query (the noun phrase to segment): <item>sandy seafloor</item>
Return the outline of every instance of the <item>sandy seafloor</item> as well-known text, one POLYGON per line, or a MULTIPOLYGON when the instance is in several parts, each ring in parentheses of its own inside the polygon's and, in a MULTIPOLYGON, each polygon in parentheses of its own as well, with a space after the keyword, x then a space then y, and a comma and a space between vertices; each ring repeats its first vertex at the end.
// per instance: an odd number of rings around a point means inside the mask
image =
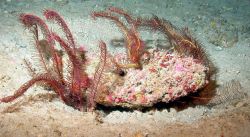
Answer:
MULTIPOLYGON (((121 34, 113 24, 109 21, 100 19, 95 22, 90 16, 90 12, 98 10, 103 10, 110 6, 122 8, 136 15, 148 17, 154 14, 168 20, 180 28, 187 26, 195 36, 203 45, 218 70, 216 74, 216 81, 219 86, 231 80, 235 80, 240 82, 243 88, 242 92, 250 94, 250 8, 250 0, 153 0, 111 0, 113 1, 81 0, 68 1, 64 0, 1 0, 0 7, 0 97, 12 94, 23 83, 30 79, 28 73, 23 64, 23 57, 32 60, 32 56, 34 52, 34 47, 30 33, 24 29, 18 20, 19 13, 31 13, 42 17, 42 11, 47 8, 56 10, 64 17, 70 28, 76 40, 78 45, 85 45, 89 54, 94 54, 98 47, 98 40, 104 40, 109 46, 111 39, 121 38, 121 34)), ((65 105, 58 99, 53 97, 53 92, 44 90, 43 88, 34 86, 27 91, 24 96, 11 103, 0 103, 0 137, 15 136, 37 136, 41 137, 46 136, 102 136, 117 137, 134 136, 138 137, 145 136, 151 137, 158 136, 205 136, 218 137, 222 136, 229 137, 245 137, 249 136, 250 130, 250 101, 249 97, 241 98, 236 102, 210 108, 206 106, 199 105, 178 111, 173 107, 157 110, 142 112, 138 110, 130 111, 114 110, 105 115, 102 119, 103 123, 96 122, 95 114, 77 111, 65 105)), ((157 37, 149 32, 141 32, 144 39, 154 40, 157 37)), ((109 47, 109 51, 121 50, 119 48, 115 48, 109 47)), ((52 29, 56 31, 61 31, 57 28, 52 29)))

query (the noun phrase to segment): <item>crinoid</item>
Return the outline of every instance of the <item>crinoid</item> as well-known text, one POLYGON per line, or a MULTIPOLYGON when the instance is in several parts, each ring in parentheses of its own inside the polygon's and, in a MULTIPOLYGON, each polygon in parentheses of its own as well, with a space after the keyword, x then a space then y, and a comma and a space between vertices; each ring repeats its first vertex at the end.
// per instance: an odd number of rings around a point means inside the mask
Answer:
POLYGON ((93 18, 100 17, 109 19, 115 22, 119 28, 120 28, 124 35, 126 44, 127 54, 128 58, 130 61, 130 63, 126 64, 116 64, 121 68, 141 68, 141 64, 140 59, 141 57, 144 53, 144 44, 142 40, 140 38, 139 34, 136 29, 136 25, 132 20, 130 16, 121 10, 119 9, 118 9, 114 11, 116 11, 121 14, 125 16, 128 22, 131 25, 130 28, 129 28, 120 21, 118 17, 114 16, 109 12, 93 12, 92 15, 93 18))
MULTIPOLYGON (((41 84, 50 88, 54 90, 61 99, 66 104, 75 108, 82 111, 86 110, 87 102, 87 97, 86 92, 90 85, 90 80, 85 70, 85 51, 81 50, 81 48, 77 48, 77 46, 71 33, 67 25, 61 16, 56 12, 52 10, 45 10, 44 15, 47 20, 54 21, 61 27, 66 37, 65 40, 50 30, 45 22, 40 18, 34 15, 25 13, 20 15, 19 19, 22 24, 33 33, 34 36, 35 46, 38 52, 39 57, 39 61, 42 65, 42 71, 38 72, 34 71, 34 70, 29 62, 25 60, 25 65, 26 63, 28 69, 31 73, 33 78, 21 86, 13 95, 5 97, 0 99, 0 102, 10 102, 24 94, 32 85, 36 84, 41 84), (63 66, 64 64, 62 56, 59 50, 55 48, 56 41, 61 48, 68 56, 69 63, 66 64, 70 66, 63 66), (41 32, 44 39, 39 40, 39 32, 41 32), (63 71, 63 68, 67 68, 66 72, 63 71)), ((102 41, 100 46, 104 47, 105 45, 102 41)))
POLYGON ((108 65, 115 67, 118 71, 109 71, 111 68, 106 67, 103 74, 103 79, 99 83, 99 87, 96 94, 96 102, 108 106, 138 107, 151 106, 158 102, 167 102, 175 100, 180 97, 185 96, 190 93, 193 93, 202 88, 208 83, 210 70, 210 63, 204 51, 198 42, 193 38, 191 36, 187 28, 182 30, 180 30, 164 19, 160 19, 156 16, 145 19, 133 17, 123 10, 114 7, 110 7, 105 11, 93 12, 92 16, 94 19, 99 18, 104 18, 113 21, 120 29, 124 36, 125 45, 127 52, 122 55, 119 54, 112 56, 109 62, 114 65, 108 65), (174 50, 158 49, 155 48, 151 49, 146 49, 143 41, 142 41, 138 32, 139 29, 148 29, 153 32, 158 31, 163 32, 174 50), (119 15, 123 16, 127 23, 123 23, 119 15), (119 62, 122 60, 128 60, 126 64, 119 62))

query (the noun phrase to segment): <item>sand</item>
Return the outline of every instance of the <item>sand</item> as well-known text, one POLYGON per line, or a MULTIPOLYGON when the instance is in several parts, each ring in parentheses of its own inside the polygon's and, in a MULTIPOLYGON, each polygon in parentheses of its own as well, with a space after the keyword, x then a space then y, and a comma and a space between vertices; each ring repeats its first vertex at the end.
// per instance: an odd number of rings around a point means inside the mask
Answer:
MULTIPOLYGON (((43 9, 53 9, 59 12, 66 20, 78 44, 85 46, 89 54, 94 55, 98 49, 98 41, 103 40, 109 45, 111 40, 121 38, 121 34, 118 30, 110 21, 104 20, 92 20, 89 14, 93 11, 102 10, 110 6, 114 6, 126 9, 136 15, 144 16, 150 16, 154 14, 170 21, 178 27, 188 27, 194 35, 203 45, 218 70, 215 76, 218 87, 232 80, 239 81, 242 86, 241 92, 250 95, 250 65, 249 61, 250 57, 250 25, 250 12, 249 8, 250 4, 249 0, 243 0, 240 2, 236 0, 206 1, 186 1, 182 0, 174 1, 169 0, 165 1, 158 0, 154 1, 147 0, 143 2, 134 0, 130 1, 117 0, 109 1, 79 1, 75 0, 69 1, 64 0, 28 1, 21 2, 17 0, 0 1, 0 34, 1 38, 0 45, 0 98, 11 94, 23 83, 30 79, 30 77, 23 63, 23 57, 31 61, 35 51, 30 33, 22 27, 18 20, 18 15, 23 12, 35 14, 41 16, 43 9)), ((243 136, 248 136, 250 127, 250 98, 246 97, 235 100, 229 100, 220 104, 210 107, 203 105, 190 106, 183 109, 177 109, 175 105, 171 105, 160 109, 151 109, 147 111, 114 109, 106 111, 105 109, 98 110, 101 116, 98 116, 94 113, 79 112, 64 104, 56 97, 53 91, 47 91, 40 87, 33 87, 22 97, 11 103, 0 103, 0 136, 109 136, 150 136, 243 136)), ((158 38, 158 36, 149 32, 142 32, 144 40, 153 40, 158 38)), ((123 51, 121 47, 115 48, 108 46, 108 50, 111 52, 123 51)), ((53 30, 60 32, 56 26, 53 30)), ((158 44, 154 40, 151 45, 158 44)))

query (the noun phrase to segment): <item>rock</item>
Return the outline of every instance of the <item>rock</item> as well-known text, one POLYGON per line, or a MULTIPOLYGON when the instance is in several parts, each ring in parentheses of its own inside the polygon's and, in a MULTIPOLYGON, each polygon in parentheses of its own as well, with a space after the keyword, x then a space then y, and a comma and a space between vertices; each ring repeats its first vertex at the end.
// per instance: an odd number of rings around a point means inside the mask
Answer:
POLYGON ((224 49, 222 47, 218 46, 216 46, 215 49, 217 51, 222 51, 224 49))
MULTIPOLYGON (((97 95, 96 101, 100 104, 107 106, 119 106, 131 108, 135 108, 148 107, 153 105, 158 102, 167 102, 175 100, 178 98, 194 92, 203 87, 206 83, 206 74, 207 68, 201 64, 195 62, 193 58, 189 57, 180 57, 176 54, 172 53, 168 53, 164 51, 151 50, 149 54, 152 54, 150 59, 147 63, 142 65, 142 70, 132 68, 130 69, 124 70, 125 75, 118 75, 121 73, 117 73, 109 67, 115 64, 106 67, 100 85, 97 95)), ((121 60, 126 60, 126 55, 118 55, 113 58, 118 62, 121 62, 121 60)))

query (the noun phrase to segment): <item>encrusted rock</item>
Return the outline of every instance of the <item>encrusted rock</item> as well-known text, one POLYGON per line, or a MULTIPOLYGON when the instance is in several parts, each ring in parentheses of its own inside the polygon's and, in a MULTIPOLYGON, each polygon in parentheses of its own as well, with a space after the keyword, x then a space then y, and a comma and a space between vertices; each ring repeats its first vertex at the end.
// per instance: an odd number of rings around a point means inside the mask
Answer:
MULTIPOLYGON (((111 71, 109 67, 106 67, 106 70, 103 75, 103 79, 100 87, 98 91, 96 101, 100 104, 108 106, 116 106, 129 107, 133 108, 136 107, 151 106, 158 102, 168 102, 196 91, 201 88, 207 83, 206 78, 206 73, 209 69, 191 57, 182 57, 177 54, 173 53, 169 53, 163 50, 149 50, 150 55, 150 59, 146 64, 142 64, 142 69, 136 69, 132 68, 124 70, 126 74, 124 75, 120 75, 111 71)), ((126 60, 126 56, 124 55, 120 55, 115 56, 115 60, 126 60)))

